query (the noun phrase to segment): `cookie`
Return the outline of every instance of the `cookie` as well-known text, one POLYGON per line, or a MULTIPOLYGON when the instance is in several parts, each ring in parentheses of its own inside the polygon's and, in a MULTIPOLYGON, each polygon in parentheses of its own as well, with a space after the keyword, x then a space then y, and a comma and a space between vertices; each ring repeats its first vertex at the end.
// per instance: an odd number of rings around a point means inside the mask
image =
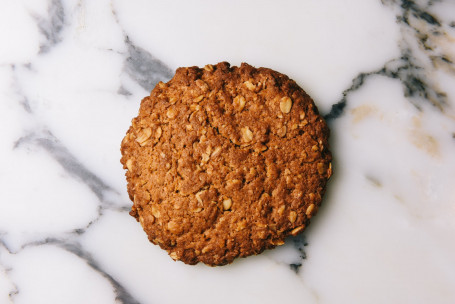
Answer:
POLYGON ((300 233, 320 206, 327 182, 332 173, 331 156, 328 146, 329 130, 311 98, 295 82, 284 75, 267 68, 255 68, 245 63, 237 68, 223 62, 216 65, 207 65, 202 69, 197 67, 179 68, 168 83, 158 83, 149 96, 142 100, 139 111, 121 144, 121 162, 126 170, 128 192, 133 204, 130 214, 140 222, 150 241, 168 252, 173 259, 189 264, 201 262, 212 266, 229 264, 236 258, 258 254, 267 249, 283 244, 286 237, 300 233))

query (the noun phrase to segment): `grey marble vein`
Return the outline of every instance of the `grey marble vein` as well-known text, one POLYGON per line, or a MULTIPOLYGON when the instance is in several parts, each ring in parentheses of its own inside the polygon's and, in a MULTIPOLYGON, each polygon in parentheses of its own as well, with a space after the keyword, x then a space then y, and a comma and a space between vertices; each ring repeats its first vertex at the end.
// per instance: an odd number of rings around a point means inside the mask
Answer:
MULTIPOLYGON (((29 99, 23 94, 22 89, 20 85, 20 83, 17 78, 16 71, 17 67, 15 64, 11 64, 10 67, 12 74, 12 84, 11 86, 15 94, 17 94, 18 98, 17 97, 18 102, 27 113, 29 114, 33 113, 31 108, 29 99)), ((30 69, 30 63, 23 65, 26 68, 30 69)))
POLYGON ((122 86, 117 90, 117 94, 125 96, 130 96, 133 94, 123 86, 122 86))
MULTIPOLYGON (((35 241, 25 244, 17 251, 13 252, 9 251, 10 254, 16 254, 27 248, 32 247, 36 247, 46 245, 55 246, 72 254, 76 256, 82 260, 92 269, 99 274, 108 281, 113 286, 116 297, 116 300, 123 304, 139 304, 140 302, 136 299, 115 279, 108 273, 104 270, 90 253, 84 249, 82 245, 77 242, 62 239, 58 238, 47 238, 41 241, 35 241)), ((19 291, 16 287, 16 290, 11 292, 10 298, 19 293, 19 291)), ((0 245, 5 245, 0 242, 0 245)))
POLYGON ((43 53, 47 52, 54 46, 63 40, 62 31, 64 27, 66 19, 65 11, 61 0, 52 0, 49 4, 47 13, 48 13, 47 18, 35 17, 39 30, 45 38, 45 42, 41 44, 40 48, 40 52, 43 53))
MULTIPOLYGON (((134 44, 133 42, 125 31, 119 19, 118 13, 111 2, 111 11, 116 23, 121 29, 124 37, 124 41, 127 47, 127 53, 123 69, 130 78, 137 83, 149 93, 159 81, 166 82, 171 79, 174 73, 164 62, 154 56, 146 50, 134 44)), ((118 94, 126 96, 132 95, 133 94, 121 85, 117 92, 118 94)))
POLYGON ((133 297, 120 283, 109 274, 101 268, 101 267, 92 256, 91 254, 83 249, 83 247, 76 243, 61 242, 57 240, 57 246, 67 251, 72 253, 77 256, 81 259, 85 261, 90 267, 101 275, 110 282, 113 287, 115 291, 116 296, 116 300, 117 300, 124 304, 139 304, 140 302, 133 297))
MULTIPOLYGON (((4 269, 4 275, 7 276, 13 287, 8 293, 9 300, 13 300, 15 296, 19 293, 19 289, 17 284, 12 280, 8 277, 8 273, 13 269, 11 267, 7 267, 2 263, 1 262, 1 250, 0 253, 0 264, 4 269)), ((2 232, 0 232, 0 247, 4 248, 8 254, 14 254, 14 253, 9 247, 4 240, 3 237, 6 233, 2 232)))
POLYGON ((134 45, 127 35, 125 41, 128 48, 128 54, 124 64, 124 68, 127 74, 144 89, 149 93, 159 81, 165 82, 171 79, 173 74, 172 70, 160 60, 141 47, 134 45))
POLYGON ((303 260, 306 259, 306 254, 304 250, 304 247, 308 245, 307 241, 306 240, 305 235, 301 234, 291 238, 292 243, 294 248, 299 254, 300 262, 296 262, 289 264, 291 270, 298 274, 303 263, 303 260))
POLYGON ((0 232, 0 246, 4 248, 7 252, 11 254, 12 252, 12 251, 9 247, 6 242, 2 237, 6 235, 6 232, 0 232))
POLYGON ((22 137, 15 143, 14 148, 17 148, 26 143, 30 143, 38 146, 42 148, 52 156, 70 176, 75 177, 89 187, 102 203, 107 201, 108 194, 117 194, 117 192, 91 171, 76 158, 50 131, 44 131, 40 134, 32 133, 22 137))
MULTIPOLYGON (((416 1, 408 0, 403 0, 399 1, 395 0, 389 0, 385 2, 390 2, 394 4, 399 4, 403 11, 403 13, 401 17, 402 21, 409 25, 409 18, 412 14, 412 16, 423 20, 429 24, 434 25, 440 26, 441 24, 436 17, 431 14, 427 11, 423 10, 426 9, 420 6, 422 5, 417 4, 416 1)), ((424 3, 426 7, 431 6, 433 1, 420 1, 420 3, 424 3)))
MULTIPOLYGON (((413 1, 405 0, 400 1, 392 0, 382 2, 389 5, 399 5, 401 14, 397 16, 397 21, 401 27, 405 27, 411 30, 411 35, 402 34, 403 38, 401 42, 400 51, 400 56, 386 63, 379 69, 372 71, 359 73, 352 81, 352 85, 342 92, 342 97, 339 101, 332 105, 330 112, 323 117, 329 121, 337 118, 342 115, 347 104, 349 95, 361 88, 370 77, 378 75, 399 80, 402 84, 404 96, 418 109, 421 110, 423 103, 429 103, 436 109, 443 112, 447 104, 447 94, 443 91, 439 90, 425 75, 424 63, 419 61, 418 57, 407 39, 417 39, 423 50, 425 56, 434 62, 436 60, 454 70, 453 63, 444 52, 435 56, 433 53, 433 48, 427 43, 428 35, 439 35, 437 30, 441 25, 440 21, 434 16, 413 1), (411 25, 410 18, 416 18, 425 21, 432 30, 428 33, 424 33, 411 25)), ((431 1, 428 1, 427 6, 431 5, 431 1)))

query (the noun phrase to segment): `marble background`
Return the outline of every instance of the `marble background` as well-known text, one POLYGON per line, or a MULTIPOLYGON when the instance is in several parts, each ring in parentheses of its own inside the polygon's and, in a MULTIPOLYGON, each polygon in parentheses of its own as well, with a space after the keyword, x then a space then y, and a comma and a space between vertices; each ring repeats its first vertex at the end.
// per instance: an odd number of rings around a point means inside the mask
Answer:
POLYGON ((51 0, 2 0, 0 8, 0 303, 294 303, 455 303, 455 1, 447 0, 259 1, 239 1, 51 0), (120 164, 120 143, 141 101, 159 80, 167 81, 178 66, 203 65, 225 60, 236 66, 244 61, 256 66, 267 66, 289 75, 311 95, 332 129, 331 144, 334 155, 334 172, 323 206, 311 225, 301 236, 289 239, 284 246, 222 267, 188 266, 170 259, 165 252, 148 242, 139 224, 128 214, 131 204, 127 196, 124 172, 120 164))

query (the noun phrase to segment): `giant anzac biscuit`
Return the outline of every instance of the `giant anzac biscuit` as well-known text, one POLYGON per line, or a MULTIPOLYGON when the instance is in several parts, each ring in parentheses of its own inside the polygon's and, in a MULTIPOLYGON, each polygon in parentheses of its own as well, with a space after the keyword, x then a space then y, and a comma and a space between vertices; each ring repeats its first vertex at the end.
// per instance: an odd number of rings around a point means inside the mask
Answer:
POLYGON ((214 266, 231 263, 235 258, 253 255, 282 244, 287 236, 297 234, 305 228, 321 203, 327 181, 331 174, 331 155, 327 144, 329 130, 312 100, 295 82, 284 75, 267 68, 256 68, 244 63, 239 67, 231 67, 226 61, 213 66, 180 68, 168 83, 160 82, 147 97, 142 100, 138 116, 134 120, 121 144, 122 164, 127 171, 128 193, 134 203, 130 214, 140 222, 150 241, 168 252, 173 259, 189 264, 203 263, 214 266))

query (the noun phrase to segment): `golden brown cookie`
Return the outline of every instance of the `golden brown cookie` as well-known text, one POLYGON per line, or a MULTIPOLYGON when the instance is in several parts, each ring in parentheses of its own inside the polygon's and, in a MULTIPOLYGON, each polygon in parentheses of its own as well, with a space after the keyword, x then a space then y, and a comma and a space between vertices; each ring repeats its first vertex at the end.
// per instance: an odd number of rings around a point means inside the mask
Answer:
POLYGON ((138 117, 134 118, 121 146, 122 157, 121 162, 127 171, 128 193, 134 203, 130 214, 140 222, 150 241, 168 252, 173 259, 189 264, 203 263, 214 266, 231 263, 235 258, 253 255, 282 244, 287 236, 297 234, 303 230, 320 205, 327 181, 331 174, 331 155, 327 144, 329 129, 311 99, 295 82, 284 75, 267 68, 256 68, 244 63, 239 67, 231 67, 226 61, 213 66, 180 68, 168 83, 159 83, 141 103, 138 117))

